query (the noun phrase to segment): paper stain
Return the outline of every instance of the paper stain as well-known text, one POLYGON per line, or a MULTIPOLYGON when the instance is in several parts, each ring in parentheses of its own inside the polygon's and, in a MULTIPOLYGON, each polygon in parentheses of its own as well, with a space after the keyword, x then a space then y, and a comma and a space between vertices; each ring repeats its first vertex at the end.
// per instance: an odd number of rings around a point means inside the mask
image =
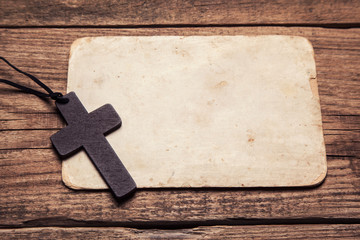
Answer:
POLYGON ((167 181, 167 184, 170 184, 171 180, 175 174, 175 171, 173 171, 171 175, 167 181))
POLYGON ((254 143, 255 139, 255 135, 253 131, 249 129, 247 131, 247 139, 249 140, 247 140, 250 145, 252 145, 254 143))
POLYGON ((214 86, 215 89, 219 89, 223 88, 228 85, 228 82, 226 81, 221 81, 214 86))
POLYGON ((309 80, 310 87, 314 98, 318 99, 319 101, 319 96, 318 87, 317 78, 315 77, 310 77, 309 80))
POLYGON ((215 99, 214 99, 207 101, 207 105, 211 106, 215 103, 215 99))
POLYGON ((287 85, 285 85, 281 87, 281 90, 283 94, 287 97, 289 97, 294 96, 296 92, 295 93, 295 88, 293 86, 287 85))
POLYGON ((190 55, 186 50, 180 49, 179 50, 176 46, 174 53, 175 52, 176 55, 179 55, 183 57, 190 57, 190 55))
POLYGON ((94 83, 100 87, 101 87, 104 81, 104 79, 102 78, 97 78, 93 80, 94 83))

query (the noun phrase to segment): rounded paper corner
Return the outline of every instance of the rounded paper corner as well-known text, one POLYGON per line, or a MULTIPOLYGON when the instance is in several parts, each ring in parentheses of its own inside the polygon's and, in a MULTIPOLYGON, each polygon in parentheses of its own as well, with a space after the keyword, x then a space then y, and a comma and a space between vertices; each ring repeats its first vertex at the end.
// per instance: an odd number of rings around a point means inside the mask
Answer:
POLYGON ((73 41, 70 48, 69 56, 70 60, 71 58, 74 54, 74 53, 83 43, 87 43, 91 41, 92 37, 81 37, 83 38, 79 38, 73 41))
POLYGON ((292 36, 292 38, 297 40, 303 44, 310 50, 313 52, 314 50, 313 46, 310 40, 307 38, 303 36, 292 36))
MULTIPOLYGON (((290 36, 290 38, 294 40, 294 42, 298 47, 298 49, 301 49, 306 51, 310 53, 311 53, 312 59, 315 66, 315 54, 313 45, 309 39, 303 36, 290 36), (300 45, 301 47, 298 46, 300 45)), ((316 76, 316 70, 315 72, 315 78, 316 76)))
POLYGON ((319 175, 317 175, 314 179, 309 185, 310 187, 314 187, 318 186, 322 184, 326 178, 327 174, 327 165, 325 161, 325 164, 322 170, 319 175))
POLYGON ((83 189, 83 187, 78 185, 76 182, 74 182, 72 177, 67 173, 65 169, 67 168, 62 167, 62 181, 66 187, 67 187, 73 190, 79 190, 83 189))
POLYGON ((304 39, 302 40, 305 41, 309 48, 313 51, 314 49, 312 42, 307 38, 302 36, 300 38, 304 39))

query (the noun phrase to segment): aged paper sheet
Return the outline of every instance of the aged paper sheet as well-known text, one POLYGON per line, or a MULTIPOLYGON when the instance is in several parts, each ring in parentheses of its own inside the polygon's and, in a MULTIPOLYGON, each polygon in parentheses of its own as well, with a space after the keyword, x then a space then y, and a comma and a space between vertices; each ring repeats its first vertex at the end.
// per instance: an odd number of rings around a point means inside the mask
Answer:
MULTIPOLYGON (((78 39, 72 44, 68 76, 68 91, 75 91, 89 112, 107 103, 112 104, 122 119, 122 127, 106 137, 111 144, 139 187, 226 187, 309 186, 319 184, 325 177, 327 168, 313 48, 305 38, 288 36, 192 36, 188 37, 174 36, 132 37, 102 37, 78 39)), ((82 151, 63 162, 63 181, 67 186, 77 189, 101 189, 107 187, 84 152, 82 151)))

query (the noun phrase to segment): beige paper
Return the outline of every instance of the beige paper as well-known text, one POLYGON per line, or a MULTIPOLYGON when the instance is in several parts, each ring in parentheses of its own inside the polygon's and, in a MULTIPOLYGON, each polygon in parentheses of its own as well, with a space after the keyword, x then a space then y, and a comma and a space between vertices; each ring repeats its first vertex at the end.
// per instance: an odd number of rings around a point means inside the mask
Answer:
MULTIPOLYGON (((315 65, 312 46, 305 38, 286 36, 156 36, 152 37, 100 37, 79 39, 73 43, 69 62, 68 91, 75 91, 89 112, 107 103, 111 103, 122 118, 123 124, 120 129, 111 134, 107 138, 139 187, 248 187, 271 186, 307 186, 319 184, 325 177, 327 169, 320 108, 317 86, 315 65)), ((63 162, 63 181, 67 186, 77 189, 101 189, 107 187, 83 151, 63 162)))

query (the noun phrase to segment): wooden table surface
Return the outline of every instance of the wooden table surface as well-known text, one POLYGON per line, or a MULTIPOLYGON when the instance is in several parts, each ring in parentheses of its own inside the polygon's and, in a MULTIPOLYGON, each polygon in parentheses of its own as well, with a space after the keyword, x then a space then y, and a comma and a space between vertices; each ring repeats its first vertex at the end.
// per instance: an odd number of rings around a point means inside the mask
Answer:
MULTIPOLYGON (((142 238, 204 238, 221 239, 226 237, 266 239, 295 238, 325 238, 360 239, 360 22, 360 0, 298 1, 251 1, 201 0, 174 1, 56 0, 52 1, 38 0, 20 0, 10 1, 0 0, 0 54, 20 68, 35 75, 56 91, 66 92, 68 54, 71 43, 78 38, 88 36, 119 35, 250 35, 273 34, 297 35, 307 37, 314 46, 328 165, 328 174, 324 184, 314 188, 182 189, 156 189, 138 190, 133 198, 118 204, 107 191, 76 191, 66 188, 61 180, 61 162, 51 145, 49 137, 65 125, 55 110, 54 102, 42 100, 34 96, 23 94, 4 85, 0 87, 0 239, 73 238, 77 239, 142 238)), ((10 79, 22 84, 35 86, 30 80, 12 71, 4 64, 0 64, 0 78, 10 79)))

